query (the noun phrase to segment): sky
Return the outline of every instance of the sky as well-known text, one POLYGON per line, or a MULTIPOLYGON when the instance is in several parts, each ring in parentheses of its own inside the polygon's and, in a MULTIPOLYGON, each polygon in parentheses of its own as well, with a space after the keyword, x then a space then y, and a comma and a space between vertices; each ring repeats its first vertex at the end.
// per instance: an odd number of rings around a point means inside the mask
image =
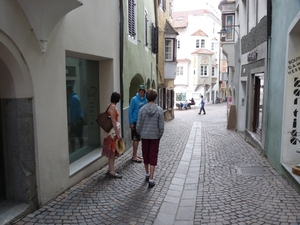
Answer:
POLYGON ((174 12, 181 11, 193 10, 203 8, 207 5, 206 4, 213 6, 219 12, 218 7, 220 0, 173 0, 174 4, 173 2, 174 12))

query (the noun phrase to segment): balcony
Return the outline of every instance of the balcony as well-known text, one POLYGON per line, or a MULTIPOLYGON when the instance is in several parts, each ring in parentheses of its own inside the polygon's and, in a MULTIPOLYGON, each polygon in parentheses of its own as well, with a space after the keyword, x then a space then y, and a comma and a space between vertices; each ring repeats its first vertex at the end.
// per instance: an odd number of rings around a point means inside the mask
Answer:
POLYGON ((42 52, 46 52, 47 43, 51 33, 54 28, 61 19, 68 13, 83 4, 83 0, 24 0, 17 0, 17 1, 27 17, 31 26, 36 37, 39 42, 40 46, 42 52))
POLYGON ((164 65, 164 79, 166 79, 175 80, 176 76, 176 72, 177 62, 175 61, 169 61, 171 62, 166 61, 164 65))

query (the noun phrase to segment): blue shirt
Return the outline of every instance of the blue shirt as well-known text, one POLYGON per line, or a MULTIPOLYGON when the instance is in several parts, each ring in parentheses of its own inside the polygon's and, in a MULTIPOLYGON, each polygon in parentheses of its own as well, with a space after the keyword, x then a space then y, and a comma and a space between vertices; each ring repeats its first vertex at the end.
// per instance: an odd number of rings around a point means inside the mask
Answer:
POLYGON ((71 117, 71 122, 75 122, 79 120, 79 119, 83 119, 84 118, 83 113, 81 107, 80 99, 79 98, 76 93, 73 92, 71 95, 70 100, 71 117))
POLYGON ((139 93, 138 93, 131 99, 129 108, 128 112, 129 120, 129 125, 131 125, 135 122, 137 122, 138 118, 138 114, 141 107, 143 107, 146 103, 147 105, 147 100, 144 95, 144 97, 140 97, 139 93))

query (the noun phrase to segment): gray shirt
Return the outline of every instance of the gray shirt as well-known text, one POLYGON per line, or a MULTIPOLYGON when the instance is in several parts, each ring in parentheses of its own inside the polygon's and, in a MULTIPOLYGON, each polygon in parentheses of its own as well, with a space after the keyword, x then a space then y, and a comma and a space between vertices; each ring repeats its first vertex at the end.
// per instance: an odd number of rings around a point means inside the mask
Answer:
POLYGON ((158 139, 162 137, 164 130, 164 114, 162 108, 157 105, 157 104, 152 103, 148 103, 142 107, 139 112, 138 117, 136 128, 138 134, 139 133, 142 139, 158 139))

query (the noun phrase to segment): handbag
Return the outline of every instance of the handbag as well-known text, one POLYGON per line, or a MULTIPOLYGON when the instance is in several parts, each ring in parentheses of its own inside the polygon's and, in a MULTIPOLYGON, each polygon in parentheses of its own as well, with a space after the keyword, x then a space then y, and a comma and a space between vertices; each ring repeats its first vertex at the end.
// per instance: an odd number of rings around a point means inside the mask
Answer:
POLYGON ((106 132, 110 132, 110 131, 113 127, 112 121, 110 117, 107 112, 110 106, 111 105, 109 105, 106 111, 99 114, 96 120, 96 121, 101 128, 106 132))

